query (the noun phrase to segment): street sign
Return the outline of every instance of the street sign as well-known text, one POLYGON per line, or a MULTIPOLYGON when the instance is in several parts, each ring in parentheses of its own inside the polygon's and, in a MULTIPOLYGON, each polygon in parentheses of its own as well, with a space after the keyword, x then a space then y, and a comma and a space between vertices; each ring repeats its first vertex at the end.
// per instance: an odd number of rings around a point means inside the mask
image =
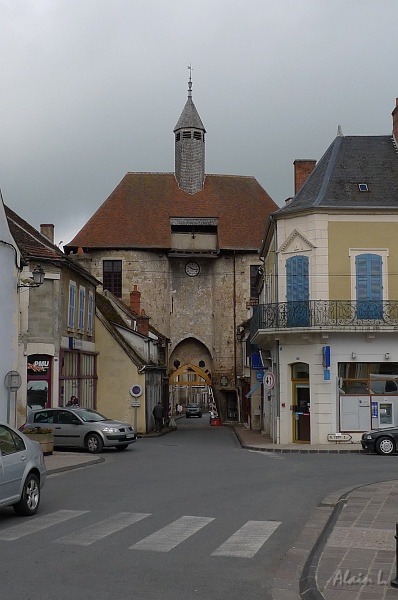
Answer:
POLYGON ((261 381, 263 380, 264 372, 265 371, 256 371, 256 379, 257 381, 261 381))
POLYGON ((347 442, 351 441, 352 437, 350 434, 338 433, 331 433, 333 434, 328 434, 327 437, 328 441, 343 442, 347 442))
POLYGON ((265 388, 270 390, 271 389, 274 387, 275 383, 275 377, 273 373, 268 371, 264 375, 263 383, 265 388))
POLYGON ((140 401, 132 401, 131 404, 132 407, 140 407, 140 401))
POLYGON ((138 384, 134 384, 130 389, 130 395, 135 398, 137 398, 141 396, 143 392, 143 391, 142 387, 138 384))

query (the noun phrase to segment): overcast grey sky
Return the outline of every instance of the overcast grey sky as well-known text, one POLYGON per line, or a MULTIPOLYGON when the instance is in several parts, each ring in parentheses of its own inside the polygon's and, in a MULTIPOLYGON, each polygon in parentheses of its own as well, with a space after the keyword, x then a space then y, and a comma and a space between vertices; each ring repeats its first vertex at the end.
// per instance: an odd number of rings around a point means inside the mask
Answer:
POLYGON ((341 124, 344 135, 382 135, 392 133, 391 113, 398 95, 397 46, 398 0, 152 0, 0 0, 0 63, 1 67, 0 158, 0 185, 5 203, 38 229, 41 223, 55 223, 55 242, 68 243, 128 171, 174 171, 174 128, 187 98, 188 64, 193 64, 193 99, 206 129, 206 173, 253 175, 280 206, 293 192, 293 161, 297 158, 321 158, 341 124))

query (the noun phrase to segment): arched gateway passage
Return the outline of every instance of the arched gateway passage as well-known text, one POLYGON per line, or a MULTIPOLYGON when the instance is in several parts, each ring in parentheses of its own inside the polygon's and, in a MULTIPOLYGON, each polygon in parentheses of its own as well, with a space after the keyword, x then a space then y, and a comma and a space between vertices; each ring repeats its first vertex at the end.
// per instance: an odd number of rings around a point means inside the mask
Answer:
POLYGON ((184 408, 188 402, 199 402, 205 410, 212 407, 214 402, 211 385, 211 379, 207 373, 199 367, 193 364, 189 363, 179 367, 169 378, 170 398, 170 402, 172 409, 178 404, 181 404, 184 408))

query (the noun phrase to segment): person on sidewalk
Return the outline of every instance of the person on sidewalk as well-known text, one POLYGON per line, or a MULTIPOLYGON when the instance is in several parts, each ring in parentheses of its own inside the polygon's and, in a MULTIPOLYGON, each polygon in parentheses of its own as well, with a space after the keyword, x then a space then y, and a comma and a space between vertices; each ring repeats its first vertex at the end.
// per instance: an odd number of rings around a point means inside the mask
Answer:
POLYGON ((158 402, 155 406, 152 412, 155 422, 155 426, 156 432, 162 432, 163 426, 164 411, 161 402, 158 402))
POLYGON ((179 403, 177 406, 177 413, 180 417, 181 416, 183 408, 181 404, 179 403))

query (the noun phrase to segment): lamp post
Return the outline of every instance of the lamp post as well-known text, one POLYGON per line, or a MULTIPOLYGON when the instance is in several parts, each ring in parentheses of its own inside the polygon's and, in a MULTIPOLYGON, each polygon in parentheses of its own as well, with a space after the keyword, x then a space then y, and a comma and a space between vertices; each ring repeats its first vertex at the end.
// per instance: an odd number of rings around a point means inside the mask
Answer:
POLYGON ((33 271, 32 270, 32 275, 33 283, 29 283, 19 284, 17 286, 18 290, 20 288, 32 288, 41 286, 43 284, 45 276, 45 273, 41 265, 37 265, 33 271))

